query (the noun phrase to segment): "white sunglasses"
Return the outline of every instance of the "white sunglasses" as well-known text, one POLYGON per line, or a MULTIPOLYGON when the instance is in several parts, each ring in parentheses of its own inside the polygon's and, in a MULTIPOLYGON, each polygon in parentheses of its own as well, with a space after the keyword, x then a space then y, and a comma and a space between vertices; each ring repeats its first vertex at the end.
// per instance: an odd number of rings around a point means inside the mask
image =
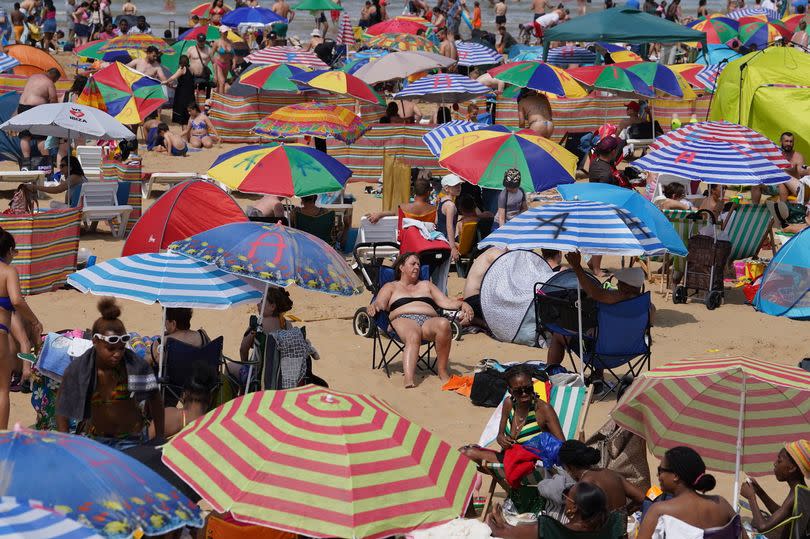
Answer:
POLYGON ((128 334, 122 335, 103 335, 99 333, 95 333, 94 337, 104 341, 109 344, 127 343, 131 340, 132 336, 128 334))

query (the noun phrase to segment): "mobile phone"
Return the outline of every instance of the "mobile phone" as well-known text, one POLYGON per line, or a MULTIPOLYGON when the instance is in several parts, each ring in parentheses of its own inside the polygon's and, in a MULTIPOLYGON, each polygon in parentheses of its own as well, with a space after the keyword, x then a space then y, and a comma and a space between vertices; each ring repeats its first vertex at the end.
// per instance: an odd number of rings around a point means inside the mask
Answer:
POLYGON ((255 315, 251 315, 249 319, 249 328, 251 331, 255 331, 258 329, 259 325, 258 317, 255 315))

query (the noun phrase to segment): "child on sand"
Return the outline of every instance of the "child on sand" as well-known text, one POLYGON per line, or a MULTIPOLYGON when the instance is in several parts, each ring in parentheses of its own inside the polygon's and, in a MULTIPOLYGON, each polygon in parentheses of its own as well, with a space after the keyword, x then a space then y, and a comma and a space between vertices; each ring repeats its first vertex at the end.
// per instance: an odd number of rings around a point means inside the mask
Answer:
POLYGON ((184 139, 179 135, 172 133, 166 123, 160 123, 157 128, 158 136, 162 138, 163 142, 162 145, 155 146, 155 150, 159 152, 167 152, 174 156, 185 157, 188 151, 188 147, 184 139))

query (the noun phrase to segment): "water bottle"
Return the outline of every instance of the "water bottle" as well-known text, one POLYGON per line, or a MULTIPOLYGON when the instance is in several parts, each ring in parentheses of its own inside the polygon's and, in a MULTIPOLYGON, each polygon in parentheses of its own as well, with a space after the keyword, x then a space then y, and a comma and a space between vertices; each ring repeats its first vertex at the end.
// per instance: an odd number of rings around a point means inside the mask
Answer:
POLYGON ((682 125, 681 121, 678 116, 676 112, 672 114, 671 123, 671 129, 674 130, 679 129, 682 125))

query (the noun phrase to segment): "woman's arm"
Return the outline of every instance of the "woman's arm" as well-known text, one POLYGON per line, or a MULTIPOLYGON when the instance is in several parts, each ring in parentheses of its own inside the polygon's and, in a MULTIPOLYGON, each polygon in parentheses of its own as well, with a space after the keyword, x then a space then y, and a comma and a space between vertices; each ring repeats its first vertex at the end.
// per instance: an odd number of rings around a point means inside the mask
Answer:
POLYGON ((252 330, 244 336, 240 345, 240 360, 244 363, 249 361, 249 353, 254 343, 256 332, 255 330, 252 330))
POLYGON ((662 506, 668 502, 659 502, 652 505, 645 515, 642 521, 637 534, 636 539, 652 539, 652 535, 657 525, 659 518, 662 513, 662 506))
POLYGON ((793 505, 793 493, 790 494, 780 507, 760 488, 755 487, 754 485, 746 482, 741 487, 741 496, 747 499, 749 502, 752 514, 752 525, 756 531, 766 531, 778 525, 791 516, 793 505), (772 513, 768 518, 764 517, 759 507, 757 495, 761 498, 766 507, 772 513))
POLYGON ((496 214, 495 219, 499 226, 503 226, 505 222, 505 208, 503 208, 499 207, 496 214))
POLYGON ((559 419, 555 410, 547 403, 538 398, 535 407, 535 414, 537 418, 542 418, 542 423, 541 428, 563 442, 566 438, 562 431, 561 425, 559 419))
POLYGON ((626 498, 632 501, 631 502, 628 509, 632 510, 640 508, 646 497, 644 492, 638 487, 634 485, 622 477, 622 482, 626 498))
POLYGON ((428 282, 431 297, 439 307, 449 310, 460 310, 465 314, 469 313, 472 314, 472 309, 465 301, 458 299, 451 299, 440 290, 432 283, 428 282))
POLYGON ((504 399, 502 407, 502 412, 500 420, 498 434, 496 439, 499 445, 505 450, 510 448, 513 444, 514 440, 505 434, 505 430, 509 415, 512 407, 510 399, 504 399))
POLYGON ((205 116, 205 122, 209 131, 209 135, 213 138, 219 141, 220 138, 216 129, 210 119, 206 114, 205 116))
POLYGON ((6 270, 10 272, 7 281, 7 292, 9 299, 17 312, 19 312, 23 318, 31 324, 33 332, 39 336, 44 328, 25 300, 24 296, 22 295, 17 270, 13 266, 9 266, 6 270))
POLYGON ((174 74, 173 74, 167 79, 162 83, 164 84, 168 84, 176 80, 185 73, 186 68, 184 66, 180 66, 174 74))
POLYGON ((445 215, 446 229, 446 233, 447 239, 451 246, 451 260, 458 260, 459 255, 455 239, 456 231, 455 232, 456 224, 456 214, 457 212, 455 204, 451 201, 451 202, 443 204, 442 211, 445 215))
POLYGON ((390 300, 393 290, 392 283, 386 283, 381 289, 374 299, 367 308, 368 315, 372 317, 376 315, 377 312, 382 311, 388 311, 390 304, 390 300))

